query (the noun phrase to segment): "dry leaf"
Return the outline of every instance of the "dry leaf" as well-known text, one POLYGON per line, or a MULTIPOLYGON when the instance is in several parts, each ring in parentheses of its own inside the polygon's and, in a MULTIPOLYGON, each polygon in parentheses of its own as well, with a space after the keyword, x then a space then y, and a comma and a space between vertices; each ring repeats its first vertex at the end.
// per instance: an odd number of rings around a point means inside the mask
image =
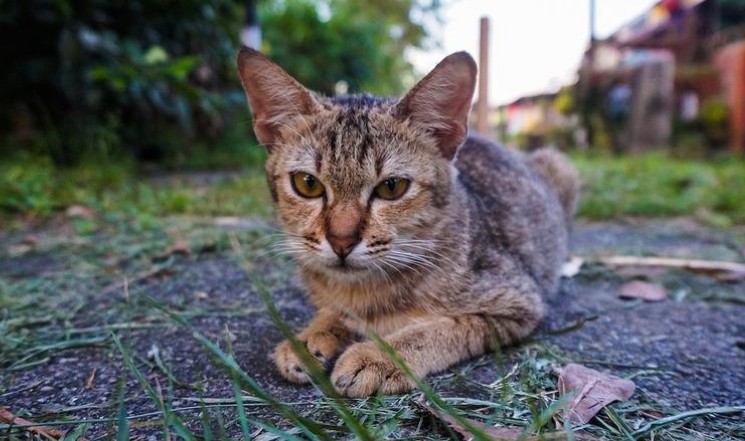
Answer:
POLYGON ((167 250, 167 255, 178 255, 187 256, 191 254, 191 247, 188 241, 182 240, 178 240, 167 250))
POLYGON ((38 243, 39 239, 39 236, 34 234, 28 234, 22 239, 22 243, 26 245, 30 245, 32 246, 38 243))
MULTIPOLYGON (((530 441, 545 440, 549 441, 554 440, 569 440, 569 434, 564 432, 546 433, 539 436, 526 435, 523 428, 513 426, 497 427, 492 426, 467 418, 460 418, 474 428, 482 432, 495 441, 530 441)), ((416 401, 420 406, 436 417, 447 423, 451 428, 463 436, 466 441, 474 439, 473 433, 460 424, 454 417, 436 410, 427 403, 423 395, 416 401)), ((574 439, 589 440, 593 438, 574 436, 574 439)))
POLYGON ((641 281, 632 281, 622 285, 618 294, 620 298, 635 299, 641 299, 648 302, 656 302, 664 300, 667 298, 667 291, 662 285, 641 281))
POLYGON ((96 211, 88 207, 80 205, 72 205, 67 208, 66 213, 67 217, 72 218, 82 218, 90 220, 94 219, 96 216, 96 211))
MULTIPOLYGON (((564 418, 584 424, 588 422, 603 408, 612 402, 628 400, 632 395, 635 389, 635 384, 631 381, 607 374, 576 364, 568 364, 561 370, 558 381, 558 389, 561 396, 571 393, 575 393, 566 405, 564 418)), ((561 424, 557 420, 557 426, 561 424)))
POLYGON ((575 276, 579 273, 585 260, 578 256, 572 256, 568 261, 564 263, 561 269, 561 277, 571 278, 575 276))

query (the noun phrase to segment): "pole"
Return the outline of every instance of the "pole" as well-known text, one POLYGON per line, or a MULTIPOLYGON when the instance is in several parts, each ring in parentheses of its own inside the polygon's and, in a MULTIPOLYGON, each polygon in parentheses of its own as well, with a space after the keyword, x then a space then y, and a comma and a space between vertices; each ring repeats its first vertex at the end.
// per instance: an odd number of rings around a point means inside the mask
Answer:
POLYGON ((476 131, 487 136, 490 132, 488 117, 489 108, 488 107, 488 81, 489 77, 488 66, 489 32, 489 21, 488 17, 481 17, 480 22, 480 45, 479 68, 479 92, 477 106, 477 112, 476 131))

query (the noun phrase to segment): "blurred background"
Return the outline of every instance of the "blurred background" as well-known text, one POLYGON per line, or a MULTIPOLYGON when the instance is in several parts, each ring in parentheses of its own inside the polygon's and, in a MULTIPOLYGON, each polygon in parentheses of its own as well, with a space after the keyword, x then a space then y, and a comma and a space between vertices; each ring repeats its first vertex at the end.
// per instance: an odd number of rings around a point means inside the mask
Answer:
POLYGON ((260 168, 266 153, 256 143, 233 60, 241 44, 260 48, 306 86, 327 95, 361 92, 400 95, 450 51, 467 50, 479 60, 482 77, 472 117, 473 129, 513 147, 528 150, 549 144, 571 153, 584 175, 586 196, 579 212, 586 217, 693 215, 723 225, 745 221, 745 173, 742 157, 745 146, 745 0, 566 0, 485 1, 469 0, 210 0, 204 1, 4 0, 0 9, 0 36, 3 65, 0 76, 0 213, 38 218, 81 205, 97 211, 132 211, 156 216, 177 213, 262 215, 270 212, 260 168))

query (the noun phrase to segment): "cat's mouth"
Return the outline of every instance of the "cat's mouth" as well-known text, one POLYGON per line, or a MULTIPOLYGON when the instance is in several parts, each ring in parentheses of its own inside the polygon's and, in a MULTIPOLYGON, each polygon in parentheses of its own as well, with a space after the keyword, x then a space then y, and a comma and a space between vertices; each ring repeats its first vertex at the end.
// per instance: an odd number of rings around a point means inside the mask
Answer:
POLYGON ((344 259, 339 259, 330 267, 333 269, 340 272, 345 273, 358 272, 364 270, 364 268, 358 267, 350 264, 350 262, 344 259))

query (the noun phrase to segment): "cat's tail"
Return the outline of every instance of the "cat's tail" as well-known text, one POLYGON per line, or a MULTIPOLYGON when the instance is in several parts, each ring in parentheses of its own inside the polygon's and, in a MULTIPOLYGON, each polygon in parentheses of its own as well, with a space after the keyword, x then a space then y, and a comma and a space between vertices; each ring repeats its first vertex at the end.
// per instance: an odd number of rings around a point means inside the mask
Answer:
POLYGON ((579 194, 580 184, 579 176, 575 167, 565 155, 553 148, 542 148, 528 155, 527 160, 529 165, 536 171, 546 180, 556 193, 565 213, 567 221, 572 218, 576 209, 579 194))

